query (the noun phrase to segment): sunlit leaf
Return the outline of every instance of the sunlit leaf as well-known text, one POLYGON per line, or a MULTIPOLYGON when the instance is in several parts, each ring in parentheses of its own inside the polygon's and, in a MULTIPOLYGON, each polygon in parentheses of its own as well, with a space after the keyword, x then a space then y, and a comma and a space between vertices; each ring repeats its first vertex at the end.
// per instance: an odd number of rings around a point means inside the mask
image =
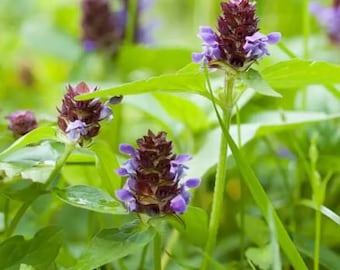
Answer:
POLYGON ((35 129, 21 137, 17 140, 15 142, 2 152, 0 154, 0 159, 12 152, 24 146, 31 144, 36 144, 45 139, 51 139, 55 137, 55 130, 52 126, 48 126, 46 127, 42 127, 35 129))
POLYGON ((144 80, 140 80, 110 88, 97 91, 87 94, 81 95, 76 97, 77 100, 83 100, 100 97, 104 97, 107 98, 112 96, 123 95, 133 95, 151 92, 161 91, 172 92, 194 93, 209 97, 207 91, 206 93, 205 81, 203 73, 200 71, 198 65, 193 65, 196 67, 196 71, 191 71, 193 66, 191 63, 188 68, 184 68, 176 73, 170 74, 165 74, 160 76, 154 77, 144 80))
POLYGON ((59 189, 57 188, 52 191, 58 196, 59 200, 60 199, 66 203, 81 208, 97 212, 112 214, 116 214, 120 215, 123 214, 127 214, 127 210, 123 207, 121 203, 117 201, 107 194, 100 190, 94 187, 83 185, 74 185, 76 186, 71 186, 64 189, 59 189))
POLYGON ((123 225, 121 228, 105 229, 99 232, 91 241, 88 246, 75 265, 69 270, 85 270, 94 269, 102 265, 126 256, 130 254, 133 254, 141 249, 152 240, 155 234, 155 230, 150 227, 146 227, 138 221, 136 221, 123 225))
POLYGON ((298 88, 313 84, 340 84, 340 66, 333 64, 325 62, 317 61, 310 61, 298 59, 294 59, 287 61, 281 62, 268 67, 261 72, 263 77, 272 87, 280 89, 294 88, 298 88))

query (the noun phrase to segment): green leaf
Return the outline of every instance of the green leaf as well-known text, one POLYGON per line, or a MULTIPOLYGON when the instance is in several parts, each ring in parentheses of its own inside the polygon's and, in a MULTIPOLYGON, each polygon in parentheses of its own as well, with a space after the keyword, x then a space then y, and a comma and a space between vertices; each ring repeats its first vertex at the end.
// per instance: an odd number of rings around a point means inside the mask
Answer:
POLYGON ((269 245, 265 245, 267 246, 256 248, 252 247, 247 249, 245 253, 246 257, 256 265, 260 268, 258 269, 264 270, 271 269, 272 261, 271 246, 269 245))
MULTIPOLYGON (((321 207, 321 213, 325 216, 327 217, 338 225, 340 226, 340 216, 336 213, 330 209, 323 205, 321 207)), ((315 210, 316 212, 317 210, 317 208, 314 201, 306 199, 304 199, 299 202, 300 204, 315 210)))
POLYGON ((94 187, 83 185, 74 185, 76 186, 71 186, 64 189, 60 189, 56 188, 53 191, 61 200, 68 204, 81 208, 97 212, 104 213, 112 214, 116 215, 127 214, 127 210, 123 207, 121 203, 117 201, 107 194, 98 189, 94 187))
POLYGON ((277 237, 279 241, 281 247, 284 252, 295 269, 303 269, 307 270, 307 266, 305 264, 303 260, 289 236, 289 235, 279 217, 273 207, 270 201, 259 180, 256 176, 246 160, 240 151, 232 138, 228 132, 224 132, 224 136, 226 136, 227 141, 242 175, 256 203, 260 209, 267 222, 269 222, 268 217, 268 209, 273 209, 273 219, 274 219, 277 232, 277 237))
POLYGON ((34 235, 36 236, 30 240, 25 240, 23 236, 18 235, 7 239, 0 244, 0 269, 13 270, 19 269, 21 264, 25 264, 33 266, 37 270, 46 270, 53 262, 56 257, 63 242, 62 233, 61 229, 53 226, 42 229, 34 235))
POLYGON ((15 142, 2 152, 0 154, 0 159, 18 149, 29 144, 39 143, 42 140, 48 139, 55 138, 55 130, 52 126, 48 126, 46 127, 42 127, 35 129, 21 137, 17 140, 15 142))
POLYGON ((145 80, 140 80, 110 88, 82 95, 75 97, 76 100, 84 100, 101 97, 106 98, 119 95, 133 95, 151 92, 160 91, 181 92, 190 93, 194 93, 202 95, 208 97, 208 94, 206 90, 205 83, 204 75, 199 69, 197 65, 189 64, 189 65, 176 73, 172 74, 167 74, 155 77, 150 78, 145 80), (197 69, 193 72, 193 65, 197 69))
MULTIPOLYGON (((324 266, 325 268, 330 270, 334 270, 339 268, 340 256, 335 252, 321 245, 320 250, 320 265, 324 266)), ((309 258, 314 259, 314 241, 301 235, 295 235, 294 237, 296 244, 297 247, 300 251, 302 253, 309 257, 309 258)))
POLYGON ((90 148, 96 155, 96 167, 104 186, 106 190, 111 196, 115 196, 114 192, 121 187, 121 177, 115 173, 115 169, 119 168, 119 164, 116 157, 110 149, 106 143, 97 140, 90 148))
POLYGON ((155 93, 154 96, 168 114, 177 120, 182 122, 194 132, 196 132, 207 129, 209 126, 209 122, 206 113, 198 106, 193 102, 185 98, 165 93, 155 93))
POLYGON ((291 88, 299 88, 314 84, 323 84, 327 85, 332 84, 340 84, 340 65, 331 64, 326 62, 310 61, 298 59, 292 59, 294 60, 285 61, 268 67, 261 72, 264 79, 274 88, 282 89, 291 88))
MULTIPOLYGON (((245 215, 244 218, 244 232, 249 239, 257 245, 259 246, 263 246, 269 242, 269 232, 267 224, 261 218, 252 216, 250 215, 245 215)), ((238 215, 237 220, 239 224, 240 222, 240 218, 238 215)))
POLYGON ((23 201, 24 202, 28 201, 32 201, 39 196, 47 192, 45 189, 44 185, 41 183, 33 182, 29 180, 25 179, 21 180, 19 180, 12 183, 1 184, 1 181, 0 183, 0 193, 6 197, 13 200, 23 201))
POLYGON ((247 84, 248 87, 253 89, 254 90, 258 93, 262 95, 276 97, 282 97, 281 94, 273 90, 269 84, 264 80, 259 72, 253 69, 251 69, 244 73, 241 73, 241 77, 243 81, 247 84))
POLYGON ((69 270, 87 270, 96 268, 102 265, 134 253, 140 250, 154 238, 155 234, 155 230, 142 224, 138 221, 136 221, 123 225, 121 228, 105 229, 101 231, 93 238, 84 252, 79 259, 76 265, 75 265, 69 270))
POLYGON ((203 247, 206 242, 208 233, 208 218, 207 214, 203 209, 195 207, 190 206, 184 214, 176 218, 172 217, 169 217, 169 222, 186 238, 193 244, 199 246, 203 247))

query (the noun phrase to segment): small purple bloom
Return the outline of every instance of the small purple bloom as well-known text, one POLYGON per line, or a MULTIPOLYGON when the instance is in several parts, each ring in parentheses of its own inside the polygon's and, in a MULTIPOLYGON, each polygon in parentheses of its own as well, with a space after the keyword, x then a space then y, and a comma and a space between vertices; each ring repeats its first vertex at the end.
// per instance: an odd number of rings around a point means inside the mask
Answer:
POLYGON ((108 119, 110 120, 112 117, 112 110, 109 106, 105 105, 103 105, 101 111, 100 110, 99 120, 108 119))
POLYGON ((184 186, 188 188, 195 188, 199 186, 201 181, 199 178, 189 178, 191 179, 187 179, 184 183, 184 186))
POLYGON ((76 141, 82 136, 86 136, 87 134, 87 124, 79 120, 75 120, 77 121, 69 122, 69 123, 65 131, 68 137, 71 141, 76 141))
POLYGON ((310 12, 316 17, 321 25, 325 28, 326 28, 328 35, 331 41, 337 44, 340 44, 340 1, 334 1, 334 3, 333 7, 329 8, 327 8, 323 6, 316 2, 312 2, 309 7, 310 12))
POLYGON ((218 42, 217 43, 217 38, 216 34, 211 27, 207 26, 200 26, 200 31, 198 35, 203 41, 202 47, 204 52, 200 53, 194 53, 192 54, 192 58, 193 62, 198 63, 202 62, 209 63, 210 61, 219 60, 221 56, 221 55, 218 42))
POLYGON ((83 46, 85 50, 86 51, 90 52, 95 51, 96 47, 96 45, 94 41, 88 40, 84 40, 83 42, 83 46))
POLYGON ((182 195, 177 195, 177 196, 173 198, 170 202, 170 206, 173 211, 177 214, 181 214, 185 212, 187 205, 187 204, 182 195))
POLYGON ((132 145, 128 144, 120 144, 119 149, 121 153, 127 154, 131 156, 134 156, 136 153, 136 151, 132 145))
POLYGON ((245 51, 247 52, 247 56, 254 59, 258 59, 265 55, 269 55, 269 53, 267 48, 267 44, 273 44, 277 43, 280 39, 281 38, 281 34, 277 32, 270 33, 269 35, 265 35, 259 32, 257 32, 250 36, 246 37, 246 42, 244 46, 245 51))
POLYGON ((19 111, 12 112, 12 113, 5 117, 9 122, 9 124, 8 129, 12 131, 14 136, 18 137, 24 135, 34 129, 38 127, 38 125, 37 121, 33 112, 29 110, 19 110, 19 111))

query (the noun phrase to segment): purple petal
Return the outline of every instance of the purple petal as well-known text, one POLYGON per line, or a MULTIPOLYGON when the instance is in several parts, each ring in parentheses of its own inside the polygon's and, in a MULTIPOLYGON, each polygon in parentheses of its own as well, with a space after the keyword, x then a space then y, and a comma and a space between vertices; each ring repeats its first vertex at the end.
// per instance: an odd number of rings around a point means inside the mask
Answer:
POLYGON ((262 39, 267 39, 267 37, 263 34, 259 32, 255 32, 253 35, 249 36, 246 37, 246 41, 253 42, 255 42, 262 39))
POLYGON ((192 53, 192 61, 195 63, 199 63, 203 60, 204 56, 204 54, 202 53, 192 53))
POLYGON ((79 136, 83 136, 87 134, 87 130, 86 127, 87 127, 86 123, 83 122, 79 120, 75 120, 77 121, 70 122, 67 127, 65 131, 67 133, 67 137, 72 141, 76 141, 81 137, 79 136))
POLYGON ((279 32, 273 32, 267 35, 268 41, 267 39, 268 44, 274 44, 278 42, 279 42, 279 41, 281 38, 281 33, 279 32))
POLYGON ((119 168, 114 171, 120 176, 128 176, 129 174, 127 169, 125 168, 119 168))
POLYGON ((96 49, 96 45, 94 41, 89 40, 85 40, 83 43, 83 46, 86 51, 90 52, 95 50, 96 49))
POLYGON ((202 33, 208 33, 213 34, 215 33, 213 29, 209 26, 200 26, 199 28, 199 32, 202 33))
POLYGON ((190 155, 186 154, 182 154, 178 155, 174 161, 171 162, 175 163, 183 163, 191 159, 192 157, 190 155))
POLYGON ((185 212, 187 205, 185 199, 181 196, 183 195, 178 195, 172 199, 170 203, 170 206, 173 211, 177 214, 181 214, 185 212))
POLYGON ((106 105, 103 105, 101 110, 100 113, 99 120, 102 120, 106 118, 110 119, 110 118, 112 115, 112 111, 110 107, 106 105))
POLYGON ((122 201, 127 202, 132 200, 136 200, 135 199, 129 190, 123 189, 118 189, 120 190, 116 190, 115 195, 116 193, 117 198, 122 201))
POLYGON ((185 186, 189 188, 195 188, 199 186, 201 182, 202 181, 198 178, 189 178, 191 179, 187 179, 184 183, 185 186))
POLYGON ((120 144, 119 149, 121 153, 127 154, 133 156, 136 154, 136 149, 135 151, 134 147, 129 144, 120 144))

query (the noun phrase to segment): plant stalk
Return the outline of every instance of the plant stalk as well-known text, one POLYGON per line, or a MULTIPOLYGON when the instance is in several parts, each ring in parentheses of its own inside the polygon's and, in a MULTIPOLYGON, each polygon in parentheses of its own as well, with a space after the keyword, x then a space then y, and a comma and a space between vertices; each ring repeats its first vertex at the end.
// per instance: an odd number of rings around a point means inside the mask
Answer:
MULTIPOLYGON (((227 163, 228 143, 222 131, 221 133, 219 158, 217 166, 214 190, 211 213, 210 218, 209 229, 207 242, 205 248, 205 255, 201 266, 201 270, 209 269, 209 258, 212 254, 215 246, 219 225, 221 218, 222 209, 225 186, 227 163)), ((234 80, 232 76, 230 78, 226 72, 225 77, 224 91, 225 97, 225 102, 226 106, 223 111, 223 124, 228 131, 229 131, 233 105, 232 94, 234 84, 234 80)), ((212 91, 210 86, 210 82, 208 82, 208 86, 210 89, 212 95, 212 91)))
POLYGON ((160 232, 157 231, 155 236, 153 240, 153 256, 154 266, 154 270, 162 270, 161 261, 161 236, 160 232))

